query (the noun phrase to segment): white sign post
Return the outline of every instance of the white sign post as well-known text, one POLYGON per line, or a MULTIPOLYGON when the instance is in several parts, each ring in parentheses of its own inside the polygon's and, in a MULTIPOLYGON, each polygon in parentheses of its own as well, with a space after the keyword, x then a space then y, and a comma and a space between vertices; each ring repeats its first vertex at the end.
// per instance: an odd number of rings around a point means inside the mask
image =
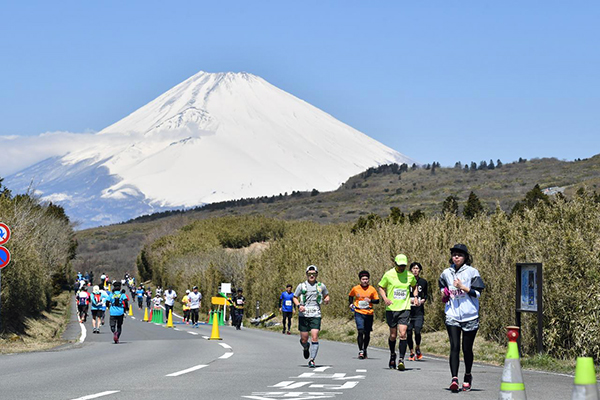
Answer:
MULTIPOLYGON (((226 295, 230 294, 231 292, 231 283, 221 283, 220 288, 220 292, 226 295)), ((224 315, 223 313, 224 321, 228 320, 227 319, 226 317, 227 315, 227 302, 226 300, 224 307, 224 315)))

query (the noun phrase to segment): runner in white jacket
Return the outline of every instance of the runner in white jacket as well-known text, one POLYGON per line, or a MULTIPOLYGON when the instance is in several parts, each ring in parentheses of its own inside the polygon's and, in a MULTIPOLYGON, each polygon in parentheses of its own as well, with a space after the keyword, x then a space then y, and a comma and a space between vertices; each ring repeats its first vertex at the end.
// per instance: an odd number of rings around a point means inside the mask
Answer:
POLYGON ((462 389, 466 391, 471 390, 472 383, 473 345, 479 325, 479 298, 485 286, 478 270, 470 266, 472 258, 468 251, 467 246, 463 244, 456 244, 451 250, 450 267, 444 270, 439 279, 439 284, 442 294, 442 300, 445 304, 446 324, 450 342, 450 356, 449 361, 452 377, 450 389, 455 392, 459 390, 458 379, 458 373, 460 358, 461 333, 462 335, 462 344, 465 367, 465 372, 462 389))

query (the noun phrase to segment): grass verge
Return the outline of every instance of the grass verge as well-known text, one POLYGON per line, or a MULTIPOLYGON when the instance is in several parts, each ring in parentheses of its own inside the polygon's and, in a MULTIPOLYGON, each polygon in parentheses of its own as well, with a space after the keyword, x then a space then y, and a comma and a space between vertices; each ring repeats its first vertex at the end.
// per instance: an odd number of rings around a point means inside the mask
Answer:
POLYGON ((70 315, 70 309, 69 305, 73 295, 68 292, 64 292, 53 299, 54 307, 49 311, 42 312, 39 317, 26 319, 25 324, 26 328, 23 334, 7 333, 0 336, 0 354, 31 352, 47 350, 65 343, 65 341, 60 339, 62 334, 66 328, 70 315))

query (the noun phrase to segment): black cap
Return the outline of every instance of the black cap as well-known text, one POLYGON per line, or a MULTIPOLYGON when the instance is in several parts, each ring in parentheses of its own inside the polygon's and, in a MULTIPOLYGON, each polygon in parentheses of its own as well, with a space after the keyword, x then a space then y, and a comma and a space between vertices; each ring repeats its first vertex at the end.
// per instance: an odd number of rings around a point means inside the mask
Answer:
POLYGON ((462 244, 456 244, 449 250, 452 252, 459 252, 469 255, 469 253, 466 245, 462 244))

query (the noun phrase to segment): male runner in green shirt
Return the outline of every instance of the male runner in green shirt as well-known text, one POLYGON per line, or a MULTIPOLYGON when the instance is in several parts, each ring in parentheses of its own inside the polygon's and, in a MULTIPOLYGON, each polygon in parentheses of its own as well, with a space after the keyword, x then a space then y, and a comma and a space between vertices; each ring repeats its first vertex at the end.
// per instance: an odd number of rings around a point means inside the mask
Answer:
POLYGON ((403 254, 399 254, 394 258, 395 267, 386 272, 379 283, 378 288, 380 296, 386 306, 386 320, 390 331, 388 343, 391 354, 389 365, 390 369, 396 369, 396 355, 395 351, 396 339, 399 330, 400 341, 399 350, 399 358, 397 368, 401 371, 405 371, 404 358, 407 346, 407 328, 410 316, 411 302, 410 294, 416 285, 416 280, 413 274, 407 270, 407 257, 403 254))

